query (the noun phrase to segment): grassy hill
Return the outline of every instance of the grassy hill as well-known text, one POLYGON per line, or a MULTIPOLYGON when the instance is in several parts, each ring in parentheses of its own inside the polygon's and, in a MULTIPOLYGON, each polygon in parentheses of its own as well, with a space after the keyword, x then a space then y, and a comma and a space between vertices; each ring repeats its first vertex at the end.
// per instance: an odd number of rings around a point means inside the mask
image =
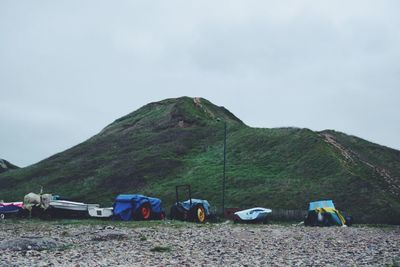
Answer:
POLYGON ((20 168, 3 159, 0 159, 0 173, 2 173, 13 169, 17 169, 20 168))
POLYGON ((175 196, 174 185, 188 183, 192 185, 194 197, 208 199, 216 209, 220 209, 222 181, 224 121, 228 126, 227 147, 226 207, 240 207, 263 206, 272 208, 295 209, 305 209, 310 200, 333 198, 339 209, 350 211, 358 221, 367 222, 400 224, 400 151, 377 145, 358 138, 334 131, 313 132, 307 129, 290 128, 262 129, 249 127, 223 107, 218 107, 204 99, 183 97, 149 104, 136 111, 117 120, 90 139, 74 147, 28 167, 0 174, 0 198, 6 200, 18 200, 31 191, 38 191, 42 185, 46 191, 66 196, 72 199, 110 205, 117 193, 142 193, 162 198, 167 208, 173 203, 175 196))

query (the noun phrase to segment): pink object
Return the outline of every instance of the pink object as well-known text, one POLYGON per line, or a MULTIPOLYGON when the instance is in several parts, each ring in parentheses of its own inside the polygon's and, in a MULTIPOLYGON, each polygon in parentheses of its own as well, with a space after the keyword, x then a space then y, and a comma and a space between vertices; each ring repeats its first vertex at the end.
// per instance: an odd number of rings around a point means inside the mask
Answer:
POLYGON ((23 202, 11 202, 7 203, 0 203, 0 206, 11 206, 11 205, 22 208, 23 206, 23 202))

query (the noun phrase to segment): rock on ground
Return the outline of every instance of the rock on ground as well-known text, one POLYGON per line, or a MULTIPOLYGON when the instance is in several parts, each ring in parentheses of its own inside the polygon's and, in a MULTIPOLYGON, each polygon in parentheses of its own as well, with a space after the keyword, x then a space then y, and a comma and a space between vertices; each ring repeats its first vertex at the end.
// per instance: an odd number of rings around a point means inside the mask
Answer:
POLYGON ((103 241, 118 240, 122 240, 127 239, 127 235, 124 233, 120 231, 108 230, 101 232, 94 235, 92 239, 94 241, 103 241))
POLYGON ((56 249, 65 246, 65 244, 57 241, 51 238, 37 237, 22 237, 18 238, 10 239, 5 239, 0 242, 0 250, 22 251, 31 250, 47 250, 56 249))

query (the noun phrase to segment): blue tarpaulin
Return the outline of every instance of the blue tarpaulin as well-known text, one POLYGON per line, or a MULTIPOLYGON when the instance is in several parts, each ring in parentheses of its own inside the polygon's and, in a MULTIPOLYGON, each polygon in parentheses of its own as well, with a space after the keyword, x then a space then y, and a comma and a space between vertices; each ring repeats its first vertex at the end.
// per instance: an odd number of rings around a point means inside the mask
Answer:
POLYGON ((334 209, 335 207, 332 200, 324 200, 320 201, 310 202, 309 207, 309 211, 314 210, 318 208, 332 208, 334 209))
POLYGON ((314 211, 320 212, 329 213, 334 221, 339 225, 343 225, 345 224, 345 220, 338 210, 336 210, 334 204, 332 200, 322 200, 320 201, 310 202, 309 207, 309 211, 314 211))
POLYGON ((117 196, 113 205, 114 208, 113 213, 114 217, 125 221, 133 219, 134 214, 138 212, 139 209, 143 204, 148 203, 150 204, 152 213, 162 213, 162 204, 160 199, 145 196, 136 194, 122 194, 117 196))
POLYGON ((332 218, 333 218, 338 225, 342 225, 345 223, 342 223, 337 214, 333 213, 331 213, 332 218))

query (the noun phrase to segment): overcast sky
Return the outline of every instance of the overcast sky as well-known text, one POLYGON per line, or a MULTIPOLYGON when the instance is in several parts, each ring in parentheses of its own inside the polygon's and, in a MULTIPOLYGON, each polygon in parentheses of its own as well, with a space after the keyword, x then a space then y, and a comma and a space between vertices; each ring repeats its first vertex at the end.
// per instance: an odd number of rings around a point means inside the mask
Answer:
POLYGON ((334 129, 400 150, 400 0, 322 1, 280 0, 244 1, 98 1, 29 1, 1 0, 0 5, 0 157, 20 166, 27 166, 77 144, 94 135, 114 120, 148 103, 167 98, 183 96, 200 96, 227 108, 251 127, 265 127, 298 126, 315 130, 334 129))

